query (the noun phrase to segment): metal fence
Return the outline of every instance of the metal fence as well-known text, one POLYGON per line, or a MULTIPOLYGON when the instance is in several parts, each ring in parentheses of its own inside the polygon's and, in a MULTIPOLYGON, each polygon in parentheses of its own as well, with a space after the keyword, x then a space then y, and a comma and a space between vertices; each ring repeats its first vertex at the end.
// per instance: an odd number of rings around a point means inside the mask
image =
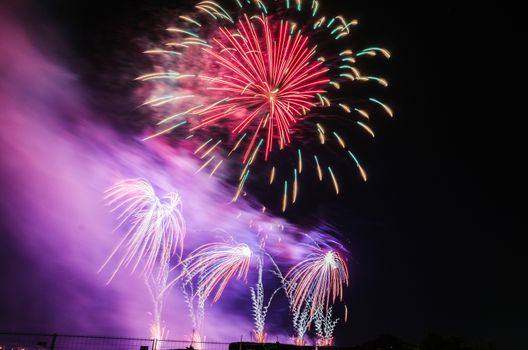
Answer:
POLYGON ((177 350, 191 347, 197 350, 228 350, 230 343, 212 342, 195 342, 176 340, 164 340, 110 337, 85 336, 71 335, 45 334, 23 333, 0 333, 0 350, 40 350, 44 349, 53 350, 177 350))

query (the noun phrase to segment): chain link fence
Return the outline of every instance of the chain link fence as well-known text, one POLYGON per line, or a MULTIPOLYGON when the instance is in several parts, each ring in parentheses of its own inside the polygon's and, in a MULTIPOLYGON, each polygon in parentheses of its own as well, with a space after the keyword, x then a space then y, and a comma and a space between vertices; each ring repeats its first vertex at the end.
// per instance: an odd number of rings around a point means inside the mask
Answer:
POLYGON ((74 335, 42 334, 26 333, 0 333, 0 350, 40 350, 44 349, 53 350, 183 350, 191 347, 196 350, 229 350, 229 343, 213 342, 195 342, 176 340, 163 340, 113 337, 80 336, 74 335))

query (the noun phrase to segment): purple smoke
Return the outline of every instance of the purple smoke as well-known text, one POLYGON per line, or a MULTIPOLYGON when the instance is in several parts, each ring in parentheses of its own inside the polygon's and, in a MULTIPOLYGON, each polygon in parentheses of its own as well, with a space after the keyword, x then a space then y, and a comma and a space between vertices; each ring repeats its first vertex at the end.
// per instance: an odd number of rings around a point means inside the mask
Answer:
MULTIPOLYGON (((230 205, 233 190, 207 174, 193 175, 198 166, 194 158, 184 150, 173 149, 159 140, 147 143, 125 136, 100 122, 83 98, 83 90, 75 75, 57 60, 38 50, 22 24, 0 8, 0 159, 2 199, 0 209, 7 232, 0 242, 10 242, 19 251, 17 260, 5 268, 10 271, 7 287, 14 289, 0 301, 8 318, 0 318, 0 329, 11 331, 27 331, 126 335, 147 337, 150 323, 151 302, 142 279, 124 269, 110 285, 104 286, 112 268, 96 273, 120 238, 119 232, 113 232, 116 221, 102 200, 103 190, 121 179, 142 177, 149 180, 161 195, 173 189, 182 195, 188 233, 185 244, 187 251, 201 244, 224 238, 217 232, 226 231, 238 241, 256 248, 263 237, 267 237, 266 248, 283 267, 288 267, 310 251, 302 242, 310 241, 284 220, 263 213, 247 199, 230 205), (33 267, 23 270, 16 264, 21 261, 33 267)), ((242 333, 247 340, 252 327, 248 286, 253 278, 247 284, 242 281, 232 281, 223 297, 216 305, 207 304, 205 331, 208 340, 238 340, 242 333)), ((187 309, 176 287, 167 299, 163 317, 170 332, 169 338, 189 338, 192 332, 187 309)), ((275 313, 285 326, 287 308, 279 303, 270 310, 270 318, 275 313)), ((279 335, 286 336, 291 332, 286 330, 279 335)))

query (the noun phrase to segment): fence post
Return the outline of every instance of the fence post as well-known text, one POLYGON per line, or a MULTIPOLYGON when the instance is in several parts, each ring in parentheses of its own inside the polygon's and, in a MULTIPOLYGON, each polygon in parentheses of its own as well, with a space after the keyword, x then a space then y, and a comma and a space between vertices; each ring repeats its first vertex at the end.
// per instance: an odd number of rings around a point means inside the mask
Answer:
POLYGON ((52 338, 50 346, 50 350, 54 350, 55 349, 56 339, 58 335, 55 332, 53 335, 52 333, 52 338))
POLYGON ((152 339, 152 350, 156 350, 156 347, 157 339, 152 339))

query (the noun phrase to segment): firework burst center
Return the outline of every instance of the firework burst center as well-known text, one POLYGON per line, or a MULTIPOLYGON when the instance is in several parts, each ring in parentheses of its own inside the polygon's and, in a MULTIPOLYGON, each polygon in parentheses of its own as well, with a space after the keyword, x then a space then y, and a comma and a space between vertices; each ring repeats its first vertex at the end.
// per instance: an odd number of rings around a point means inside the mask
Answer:
MULTIPOLYGON (((318 104, 317 95, 325 93, 329 79, 324 75, 328 70, 321 61, 314 58, 316 48, 310 46, 308 37, 297 31, 292 31, 289 21, 272 21, 268 16, 254 16, 250 18, 245 16, 238 21, 235 29, 220 28, 218 36, 213 41, 212 47, 204 50, 212 59, 222 72, 210 80, 210 89, 218 91, 221 96, 221 102, 210 108, 199 113, 202 118, 196 129, 220 123, 230 123, 232 134, 251 133, 253 141, 261 138, 266 140, 265 154, 266 158, 273 149, 273 144, 278 143, 281 148, 291 143, 292 126, 318 104)), ((249 149, 256 147, 256 143, 251 141, 249 149)))

